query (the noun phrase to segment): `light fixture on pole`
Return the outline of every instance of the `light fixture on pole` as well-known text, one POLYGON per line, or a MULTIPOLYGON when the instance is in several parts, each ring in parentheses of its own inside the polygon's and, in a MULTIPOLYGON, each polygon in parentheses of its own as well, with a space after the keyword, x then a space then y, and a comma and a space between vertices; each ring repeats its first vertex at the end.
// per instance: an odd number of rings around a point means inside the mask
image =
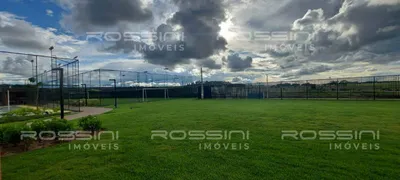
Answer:
POLYGON ((34 60, 30 60, 32 67, 32 77, 34 77, 34 60))
POLYGON ((145 77, 145 82, 147 86, 148 80, 148 73, 147 75, 148 71, 144 71, 145 77))
POLYGON ((52 67, 50 68, 55 68, 53 61, 53 52, 54 48, 52 45, 49 49, 51 54, 50 59, 51 57, 51 65, 52 67))

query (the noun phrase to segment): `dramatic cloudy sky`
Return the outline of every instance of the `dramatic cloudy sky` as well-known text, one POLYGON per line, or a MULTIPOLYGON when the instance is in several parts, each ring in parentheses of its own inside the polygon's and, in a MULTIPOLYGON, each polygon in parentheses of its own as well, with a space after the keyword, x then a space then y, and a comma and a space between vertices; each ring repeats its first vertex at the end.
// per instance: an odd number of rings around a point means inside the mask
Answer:
MULTIPOLYGON (((393 74, 400 74, 400 0, 212 0, 2 0, 0 8, 0 50, 44 54, 49 54, 48 47, 55 46, 54 55, 68 57, 80 56, 82 71, 100 68, 138 71, 163 72, 167 66, 173 74, 190 75, 199 75, 199 68, 204 66, 207 80, 220 80, 238 82, 261 82, 265 80, 265 74, 269 75, 271 81, 302 79, 393 74), (157 39, 151 39, 152 33, 156 35, 157 39)), ((2 81, 24 78, 31 74, 31 57, 0 54, 0 77, 2 81)), ((40 72, 49 68, 49 62, 43 59, 39 63, 40 72)))

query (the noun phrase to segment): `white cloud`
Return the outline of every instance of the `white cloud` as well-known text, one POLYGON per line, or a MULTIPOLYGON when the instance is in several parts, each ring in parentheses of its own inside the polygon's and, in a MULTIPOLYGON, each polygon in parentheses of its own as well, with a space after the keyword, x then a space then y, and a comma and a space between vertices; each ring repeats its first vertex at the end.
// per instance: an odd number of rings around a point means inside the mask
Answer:
POLYGON ((49 17, 53 17, 54 13, 52 10, 48 9, 46 11, 46 15, 51 16, 49 17))

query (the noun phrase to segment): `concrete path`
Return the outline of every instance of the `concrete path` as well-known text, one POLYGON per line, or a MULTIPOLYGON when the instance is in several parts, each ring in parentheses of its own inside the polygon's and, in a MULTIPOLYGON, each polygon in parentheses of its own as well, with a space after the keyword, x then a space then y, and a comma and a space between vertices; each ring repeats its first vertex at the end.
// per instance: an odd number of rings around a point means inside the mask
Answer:
POLYGON ((110 108, 92 107, 81 107, 81 110, 82 112, 75 114, 66 116, 65 119, 68 120, 72 120, 77 119, 91 115, 98 115, 103 114, 112 110, 114 110, 110 108))

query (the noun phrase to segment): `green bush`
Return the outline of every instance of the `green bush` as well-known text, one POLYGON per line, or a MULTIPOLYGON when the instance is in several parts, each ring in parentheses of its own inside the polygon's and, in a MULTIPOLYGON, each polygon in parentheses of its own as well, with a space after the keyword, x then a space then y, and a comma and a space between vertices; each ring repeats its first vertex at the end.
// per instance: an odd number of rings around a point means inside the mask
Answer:
POLYGON ((21 142, 21 131, 24 130, 20 127, 19 127, 9 126, 11 127, 7 127, 3 130, 3 134, 2 136, 3 142, 7 144, 11 144, 16 145, 21 142))
POLYGON ((0 144, 4 143, 3 138, 3 133, 5 129, 4 127, 0 127, 0 144))
POLYGON ((91 131, 93 133, 100 130, 102 125, 101 121, 94 116, 86 116, 88 117, 81 118, 78 123, 81 128, 86 131, 91 131))
MULTIPOLYGON (((54 119, 53 120, 45 122, 44 123, 45 125, 44 129, 46 130, 53 131, 56 133, 58 133, 60 131, 68 131, 72 130, 73 126, 71 123, 66 120, 54 119)), ((38 122, 36 129, 37 128, 43 128, 38 122)))
POLYGON ((42 131, 46 131, 47 129, 46 122, 41 120, 38 120, 34 121, 31 125, 31 127, 32 131, 36 131, 38 134, 42 131))

